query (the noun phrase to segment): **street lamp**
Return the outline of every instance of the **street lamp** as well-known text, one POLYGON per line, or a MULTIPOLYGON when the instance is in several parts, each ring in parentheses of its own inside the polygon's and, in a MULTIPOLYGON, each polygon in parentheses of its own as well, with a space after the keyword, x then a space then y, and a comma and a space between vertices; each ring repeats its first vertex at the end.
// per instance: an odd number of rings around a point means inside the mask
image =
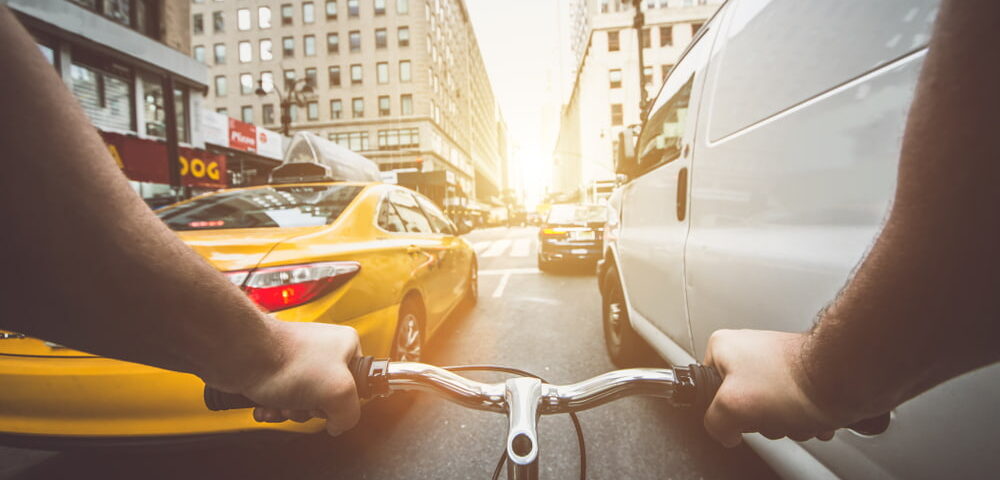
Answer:
POLYGON ((638 65, 640 98, 640 119, 645 119, 647 106, 649 101, 647 97, 644 59, 643 44, 643 29, 645 22, 644 14, 641 9, 642 0, 632 0, 633 7, 635 8, 635 15, 633 19, 633 26, 636 31, 637 44, 638 50, 638 65))
MULTIPOLYGON (((286 79, 286 91, 283 95, 279 89, 272 86, 272 90, 277 94, 279 98, 281 119, 281 131, 283 135, 290 136, 290 131, 291 117, 290 110, 293 105, 303 108, 307 108, 307 102, 313 99, 315 94, 314 88, 310 85, 307 79, 297 79, 290 82, 286 79)), ((258 80, 258 86, 255 92, 258 96, 263 97, 267 95, 268 91, 264 89, 262 80, 258 80)))

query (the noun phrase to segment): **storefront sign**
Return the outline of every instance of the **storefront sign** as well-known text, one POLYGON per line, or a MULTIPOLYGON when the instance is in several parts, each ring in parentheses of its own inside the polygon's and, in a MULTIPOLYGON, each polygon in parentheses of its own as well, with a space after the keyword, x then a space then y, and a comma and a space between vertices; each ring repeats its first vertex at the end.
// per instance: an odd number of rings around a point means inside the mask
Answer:
POLYGON ((223 146, 228 146, 229 142, 228 138, 229 130, 229 118, 225 115, 209 110, 202 110, 201 121, 202 136, 205 143, 223 146))
POLYGON ((261 156, 279 160, 283 158, 282 136, 276 132, 243 122, 209 110, 201 110, 202 136, 205 143, 245 152, 255 153, 261 156))
MULTIPOLYGON (((165 184, 170 184, 170 173, 168 167, 166 145, 159 141, 145 139, 114 133, 100 132, 112 156, 129 180, 165 184)), ((226 160, 225 155, 209 153, 202 150, 180 147, 178 159, 182 185, 206 188, 223 188, 227 187, 226 160)))
POLYGON ((254 125, 242 122, 229 117, 229 123, 228 146, 233 149, 250 152, 257 152, 256 134, 256 130, 254 125))
POLYGON ((280 160, 283 156, 282 145, 282 137, 276 132, 266 129, 260 127, 256 127, 256 135, 257 153, 262 156, 280 160))

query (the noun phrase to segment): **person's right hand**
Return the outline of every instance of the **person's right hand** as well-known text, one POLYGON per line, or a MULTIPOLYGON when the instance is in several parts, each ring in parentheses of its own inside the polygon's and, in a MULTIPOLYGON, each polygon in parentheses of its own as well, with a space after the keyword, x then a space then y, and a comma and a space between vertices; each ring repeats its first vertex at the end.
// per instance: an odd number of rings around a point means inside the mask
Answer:
POLYGON ((238 392, 262 406, 254 409, 254 419, 259 422, 282 422, 288 420, 304 422, 316 417, 327 419, 326 430, 332 435, 337 435, 353 427, 358 421, 360 414, 360 405, 354 380, 347 364, 354 358, 361 356, 358 334, 353 328, 332 324, 288 322, 274 321, 273 325, 280 341, 275 347, 281 350, 281 362, 274 372, 265 372, 238 392))

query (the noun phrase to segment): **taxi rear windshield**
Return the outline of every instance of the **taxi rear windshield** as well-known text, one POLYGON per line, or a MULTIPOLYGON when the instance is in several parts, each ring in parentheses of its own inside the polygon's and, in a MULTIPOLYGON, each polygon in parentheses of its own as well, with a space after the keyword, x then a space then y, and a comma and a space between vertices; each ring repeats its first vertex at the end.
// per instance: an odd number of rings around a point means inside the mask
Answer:
POLYGON ((180 231, 198 230, 253 228, 283 228, 317 226, 329 224, 336 220, 360 192, 362 186, 352 185, 325 185, 321 186, 300 186, 272 187, 225 192, 210 195, 158 212, 158 216, 172 229, 180 231))

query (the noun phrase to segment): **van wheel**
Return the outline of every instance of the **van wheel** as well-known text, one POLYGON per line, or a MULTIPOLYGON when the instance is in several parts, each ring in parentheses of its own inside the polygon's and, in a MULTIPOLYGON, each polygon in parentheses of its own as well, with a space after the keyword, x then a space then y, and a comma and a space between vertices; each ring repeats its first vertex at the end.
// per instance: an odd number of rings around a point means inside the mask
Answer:
POLYGON ((424 346, 423 317, 423 311, 418 300, 413 297, 408 297, 403 302, 400 308, 398 324, 391 351, 391 360, 398 361, 417 362, 421 361, 424 346))
POLYGON ((628 316, 628 309, 615 270, 608 271, 609 278, 605 294, 603 298, 603 323, 606 347, 613 363, 620 368, 627 368, 639 366, 649 361, 652 355, 649 347, 641 337, 632 329, 628 316))

